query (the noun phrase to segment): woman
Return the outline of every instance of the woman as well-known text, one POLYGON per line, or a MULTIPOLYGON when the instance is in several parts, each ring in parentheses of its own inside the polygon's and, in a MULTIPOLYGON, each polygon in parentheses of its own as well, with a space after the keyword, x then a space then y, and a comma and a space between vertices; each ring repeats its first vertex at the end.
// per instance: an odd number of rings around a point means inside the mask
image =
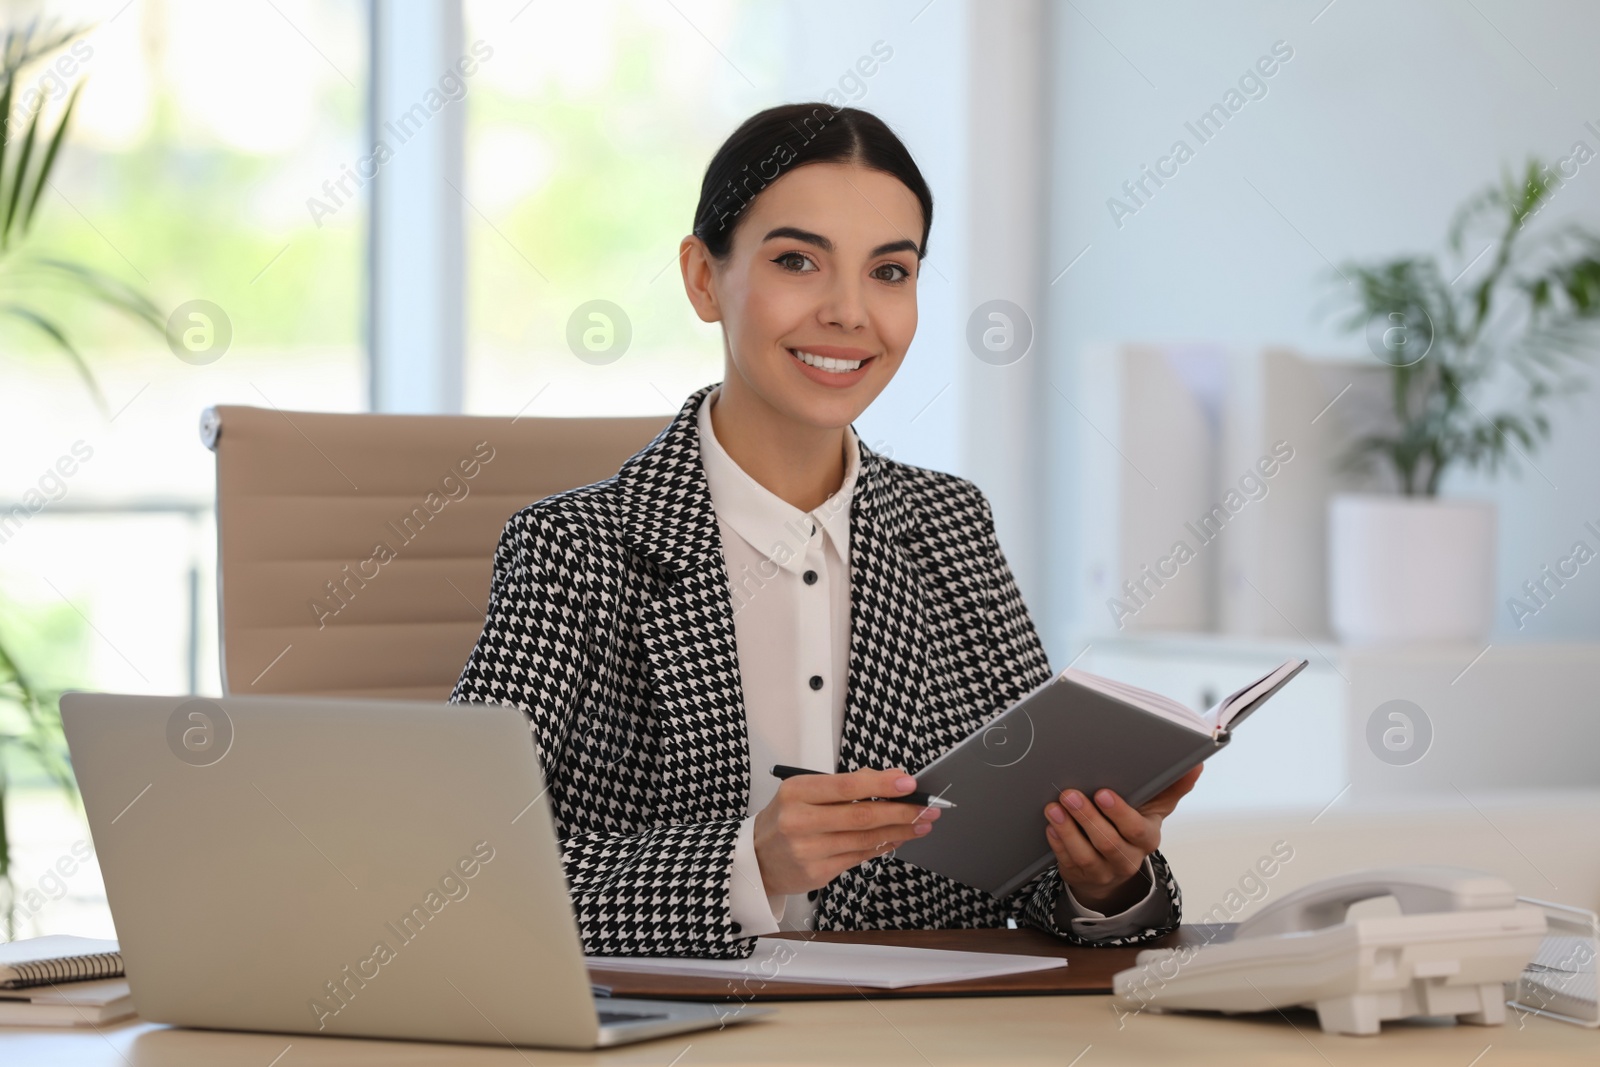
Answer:
POLYGON ((939 810, 875 799, 916 789, 906 769, 925 765, 1053 673, 995 535, 988 501, 971 481, 889 460, 860 442, 851 424, 896 374, 917 327, 916 283, 931 227, 932 196, 904 145, 871 113, 802 103, 769 109, 747 120, 719 150, 705 174, 694 230, 679 246, 685 291, 701 319, 723 325, 724 380, 694 391, 668 426, 609 479, 539 500, 510 518, 497 548, 486 625, 451 698, 518 706, 528 713, 585 950, 589 953, 748 957, 757 935, 784 929, 999 927, 1010 917, 1074 942, 1135 943, 1171 930, 1179 920, 1180 894, 1157 848, 1162 819, 1192 786, 1199 768, 1137 811, 1103 789, 1092 801, 1071 790, 1046 806, 1046 839, 1058 862, 1004 900, 895 859, 892 850, 915 834, 936 833, 939 810), (778 780, 768 773, 775 762, 835 772, 778 780))

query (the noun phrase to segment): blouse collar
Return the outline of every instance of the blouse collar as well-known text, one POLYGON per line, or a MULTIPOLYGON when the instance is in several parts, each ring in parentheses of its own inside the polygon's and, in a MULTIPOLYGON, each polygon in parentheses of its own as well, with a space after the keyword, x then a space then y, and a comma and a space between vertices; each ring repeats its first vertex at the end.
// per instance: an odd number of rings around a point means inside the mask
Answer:
POLYGON ((860 447, 853 427, 846 427, 845 440, 846 471, 839 488, 811 512, 802 511, 760 484, 735 462, 715 437, 710 414, 712 404, 721 386, 708 392, 700 402, 697 415, 701 457, 716 514, 755 549, 789 572, 798 573, 804 568, 804 549, 815 525, 820 527, 842 561, 849 561, 850 516, 852 500, 860 468, 860 447))

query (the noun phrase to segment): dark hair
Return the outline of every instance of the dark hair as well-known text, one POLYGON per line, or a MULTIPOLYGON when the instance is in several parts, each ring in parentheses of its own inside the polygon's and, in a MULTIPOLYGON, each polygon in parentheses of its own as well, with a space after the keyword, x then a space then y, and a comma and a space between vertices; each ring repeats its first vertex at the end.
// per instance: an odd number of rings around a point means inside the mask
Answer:
POLYGON ((717 151, 704 174, 693 232, 705 242, 712 256, 721 260, 729 254, 734 231, 747 206, 763 189, 784 174, 806 164, 830 162, 856 163, 897 178, 916 196, 922 208, 923 230, 918 248, 919 260, 926 255, 933 206, 931 192, 905 145, 880 118, 866 111, 850 107, 836 108, 821 101, 783 105, 763 110, 743 122, 717 151))

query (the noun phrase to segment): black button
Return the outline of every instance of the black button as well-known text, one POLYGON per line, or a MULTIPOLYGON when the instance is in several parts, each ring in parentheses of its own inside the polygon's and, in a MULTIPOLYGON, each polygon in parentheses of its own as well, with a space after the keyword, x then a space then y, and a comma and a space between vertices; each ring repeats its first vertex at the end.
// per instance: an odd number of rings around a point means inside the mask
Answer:
POLYGON ((809 681, 810 687, 814 690, 820 690, 823 685, 823 678, 819 675, 812 675, 809 681))
POLYGON ((819 890, 812 890, 807 893, 808 901, 815 901, 819 894, 819 890))
POLYGON ((732 930, 736 935, 742 931, 742 925, 737 921, 732 921, 732 930))
POLYGON ((818 579, 817 573, 813 570, 806 570, 803 575, 803 579, 807 585, 815 584, 818 579))

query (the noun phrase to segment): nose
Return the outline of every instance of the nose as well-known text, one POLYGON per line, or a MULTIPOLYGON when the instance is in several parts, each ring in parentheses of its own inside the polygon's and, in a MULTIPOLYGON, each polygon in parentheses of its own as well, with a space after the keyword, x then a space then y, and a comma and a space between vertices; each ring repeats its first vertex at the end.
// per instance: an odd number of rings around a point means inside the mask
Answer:
POLYGON ((837 326, 847 330, 852 330, 866 327, 868 320, 862 282, 857 278, 838 275, 830 288, 824 302, 818 311, 820 321, 826 325, 837 326))

